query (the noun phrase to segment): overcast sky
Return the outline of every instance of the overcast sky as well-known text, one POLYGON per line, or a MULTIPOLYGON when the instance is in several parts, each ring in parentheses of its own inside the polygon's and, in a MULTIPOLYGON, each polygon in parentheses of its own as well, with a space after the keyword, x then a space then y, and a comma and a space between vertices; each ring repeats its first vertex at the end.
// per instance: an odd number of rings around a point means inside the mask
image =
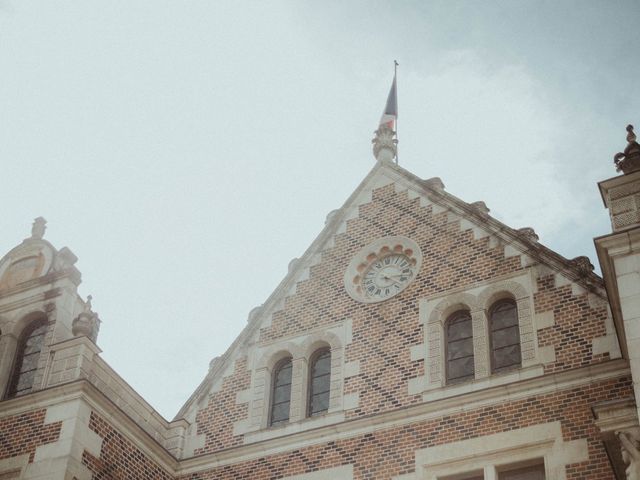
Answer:
POLYGON ((570 258, 587 254, 597 264, 592 238, 611 231, 595 182, 615 175, 611 157, 625 147, 626 124, 640 121, 640 3, 636 1, 415 1, 229 2, 160 0, 60 1, 0 0, 0 252, 6 252, 29 235, 32 219, 41 215, 49 221, 46 238, 59 248, 67 245, 79 258, 82 296, 90 293, 103 322, 98 343, 106 360, 163 415, 172 418, 206 373, 210 359, 223 353, 245 324, 249 311, 266 299, 285 274, 290 260, 301 255, 321 230, 327 213, 341 205, 374 164, 370 141, 386 99, 393 72, 393 59, 398 59, 400 165, 423 178, 440 176, 449 192, 469 202, 484 200, 495 217, 514 227, 534 226, 543 244, 570 258))

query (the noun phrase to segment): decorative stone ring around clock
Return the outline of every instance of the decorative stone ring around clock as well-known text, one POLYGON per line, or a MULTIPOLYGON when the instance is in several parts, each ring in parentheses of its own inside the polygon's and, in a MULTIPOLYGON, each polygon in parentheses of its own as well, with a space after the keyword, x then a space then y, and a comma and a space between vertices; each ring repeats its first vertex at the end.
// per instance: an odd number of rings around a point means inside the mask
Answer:
POLYGON ((403 291, 412 281, 420 269, 422 261, 422 254, 417 243, 408 238, 399 236, 381 238, 371 243, 361 250, 351 261, 344 275, 345 289, 354 300, 364 303, 372 303, 384 301, 403 291))

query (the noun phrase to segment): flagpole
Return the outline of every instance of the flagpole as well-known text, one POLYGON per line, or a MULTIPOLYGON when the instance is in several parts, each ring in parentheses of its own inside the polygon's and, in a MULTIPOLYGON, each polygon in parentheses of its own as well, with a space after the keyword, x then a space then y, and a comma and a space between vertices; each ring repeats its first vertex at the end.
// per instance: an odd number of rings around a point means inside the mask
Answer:
MULTIPOLYGON (((399 64, 396 59, 395 61, 394 59, 394 81, 396 84, 396 109, 397 107, 397 66, 399 66, 399 64)), ((398 138, 398 111, 396 114, 396 123, 395 127, 396 131, 396 141, 398 138)), ((399 164, 398 157, 398 145, 396 142, 396 157, 395 162, 397 166, 399 164)))

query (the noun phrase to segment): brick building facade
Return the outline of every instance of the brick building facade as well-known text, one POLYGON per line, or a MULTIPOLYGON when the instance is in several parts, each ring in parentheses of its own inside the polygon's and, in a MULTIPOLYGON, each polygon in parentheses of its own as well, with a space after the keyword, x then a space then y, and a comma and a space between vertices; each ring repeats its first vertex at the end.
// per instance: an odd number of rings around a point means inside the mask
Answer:
POLYGON ((262 306, 252 311, 245 329, 224 354, 212 362, 207 376, 171 422, 161 417, 101 358, 96 342, 100 321, 77 293, 80 276, 69 248, 56 249, 44 239, 44 219, 36 219, 31 235, 0 261, 0 479, 291 480, 355 479, 444 480, 635 479, 640 473, 637 385, 640 374, 640 264, 638 248, 640 241, 640 149, 630 128, 627 149, 616 158, 624 174, 600 183, 600 189, 612 220, 613 232, 595 240, 604 279, 597 276, 586 256, 569 260, 543 246, 532 228, 513 229, 492 218, 483 202, 467 203, 447 192, 440 178, 421 179, 393 163, 395 145, 381 128, 374 143, 377 163, 341 208, 328 215, 324 229, 262 306))

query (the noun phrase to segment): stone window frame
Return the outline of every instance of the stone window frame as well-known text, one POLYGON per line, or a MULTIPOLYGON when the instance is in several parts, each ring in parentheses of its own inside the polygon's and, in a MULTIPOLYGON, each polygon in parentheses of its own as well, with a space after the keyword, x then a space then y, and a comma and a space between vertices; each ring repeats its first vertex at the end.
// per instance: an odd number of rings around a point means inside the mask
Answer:
POLYGON ((343 411, 344 383, 343 368, 344 346, 342 340, 332 332, 326 331, 316 333, 306 336, 300 344, 290 341, 273 344, 264 352, 256 364, 252 377, 251 424, 251 430, 278 429, 288 425, 308 419, 317 419, 332 413, 343 411), (323 415, 307 416, 307 410, 309 383, 309 374, 310 360, 317 351, 328 348, 331 352, 330 402, 328 411, 323 415), (287 357, 292 357, 292 379, 289 421, 271 426, 269 422, 272 390, 273 370, 277 363, 287 357))
POLYGON ((556 421, 488 435, 441 445, 433 446, 415 451, 415 473, 395 477, 394 480, 450 480, 467 478, 471 474, 483 474, 485 480, 497 480, 499 472, 518 467, 544 463, 546 480, 566 480, 566 466, 589 460, 589 449, 587 439, 564 440, 560 422, 556 421))
POLYGON ((48 327, 45 335, 43 347, 40 353, 40 357, 38 363, 38 368, 35 375, 32 391, 41 389, 43 370, 48 357, 49 345, 53 331, 52 325, 56 322, 56 314, 55 310, 48 311, 37 309, 17 316, 19 320, 3 322, 2 335, 0 335, 0 391, 2 399, 8 399, 11 385, 13 381, 14 373, 21 340, 26 330, 36 322, 44 322, 48 327))
POLYGON ((491 367, 488 312, 493 304, 508 297, 515 302, 517 307, 521 352, 521 368, 539 364, 536 355, 536 341, 532 318, 532 301, 531 296, 524 286, 512 279, 495 283, 482 288, 477 295, 467 292, 459 292, 433 300, 436 304, 430 312, 425 324, 426 368, 426 390, 443 387, 464 385, 464 383, 450 385, 446 383, 446 370, 445 321, 457 310, 468 310, 472 318, 475 375, 474 380, 480 380, 495 375, 506 375, 509 371, 492 374, 491 367))

